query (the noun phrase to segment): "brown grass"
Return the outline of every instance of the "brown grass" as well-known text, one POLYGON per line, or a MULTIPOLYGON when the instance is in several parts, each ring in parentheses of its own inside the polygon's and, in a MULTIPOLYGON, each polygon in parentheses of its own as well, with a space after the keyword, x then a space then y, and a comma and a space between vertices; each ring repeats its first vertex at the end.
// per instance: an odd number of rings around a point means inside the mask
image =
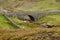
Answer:
POLYGON ((45 39, 49 39, 50 40, 50 39, 60 39, 60 28, 33 28, 33 29, 30 28, 30 29, 16 29, 16 30, 9 30, 7 29, 7 30, 6 29, 0 29, 0 40, 32 40, 33 39, 36 40, 36 37, 37 39, 41 39, 41 40, 44 39, 45 36, 45 39), (40 38, 39 36, 41 36, 40 38), (52 36, 50 37, 50 36, 52 36), (52 37, 52 38, 51 38, 52 37))

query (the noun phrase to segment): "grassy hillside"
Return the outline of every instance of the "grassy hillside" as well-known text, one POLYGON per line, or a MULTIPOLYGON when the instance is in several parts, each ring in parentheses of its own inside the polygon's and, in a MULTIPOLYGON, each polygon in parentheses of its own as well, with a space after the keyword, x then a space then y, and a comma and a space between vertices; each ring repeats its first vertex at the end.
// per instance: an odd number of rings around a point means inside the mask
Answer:
MULTIPOLYGON (((10 19, 18 25, 21 27, 19 28, 34 28, 38 26, 36 25, 35 25, 32 23, 26 23, 21 20, 18 19, 13 17, 10 17, 10 19)), ((9 22, 4 16, 0 15, 0 29, 15 29, 13 25, 9 23, 9 22)))
POLYGON ((60 14, 56 14, 54 15, 48 15, 44 16, 40 19, 37 21, 39 22, 47 24, 48 25, 55 26, 59 27, 58 26, 60 27, 60 14))
POLYGON ((28 9, 29 10, 34 11, 35 10, 39 10, 37 11, 41 10, 40 11, 48 10, 46 11, 51 10, 59 10, 60 9, 59 2, 56 2, 56 0, 43 0, 38 2, 35 4, 35 5, 28 9))
MULTIPOLYGON (((60 14, 57 14, 53 15, 48 15, 44 16, 36 21, 36 22, 41 23, 45 24, 44 23, 46 24, 44 25, 49 25, 53 26, 60 27, 60 14)), ((20 26, 20 28, 34 28, 38 27, 38 25, 33 23, 25 22, 23 22, 23 21, 13 17, 10 17, 12 21, 16 23, 16 24, 20 26)), ((0 28, 13 29, 14 29, 14 26, 10 24, 4 16, 0 15, 0 28)))
POLYGON ((20 26, 20 28, 34 28, 38 26, 36 25, 35 25, 32 23, 27 22, 23 22, 23 21, 16 18, 11 17, 12 21, 16 23, 16 24, 20 26))
MULTIPOLYGON (((19 25, 21 29, 15 29, 13 25, 9 23, 5 17, 1 15, 0 16, 0 40, 60 40, 60 14, 56 14, 54 15, 47 15, 42 17, 42 18, 37 20, 36 22, 39 22, 38 23, 33 22, 29 23, 30 22, 23 22, 23 21, 18 19, 14 17, 10 17, 10 19, 18 25, 19 25), (54 27, 51 28, 41 28, 42 26, 40 28, 40 24, 37 24, 40 23, 42 23, 44 25, 50 25, 54 27), (35 24, 34 25, 34 23, 35 23, 35 24), (38 26, 39 26, 39 27, 38 28, 38 26), (10 31, 10 29, 11 29, 11 30, 10 31)), ((51 10, 51 11, 54 10, 60 10, 60 4, 59 6, 60 2, 59 0, 58 1, 54 0, 0 0, 0 8, 5 9, 12 11, 16 11, 20 10, 27 11, 44 11, 48 10, 46 11, 51 10)), ((4 10, 3 9, 3 11, 4 11, 4 10)), ((44 27, 44 26, 43 25, 43 27, 44 27)))
POLYGON ((0 8, 8 9, 9 10, 14 10, 14 11, 18 10, 31 11, 35 11, 38 10, 36 11, 40 10, 38 11, 51 10, 59 10, 60 8, 60 1, 58 0, 59 1, 53 0, 0 0, 0 8))
POLYGON ((0 15, 0 28, 3 29, 1 28, 7 29, 5 28, 10 29, 12 29, 14 27, 11 25, 10 24, 6 19, 5 17, 0 15))

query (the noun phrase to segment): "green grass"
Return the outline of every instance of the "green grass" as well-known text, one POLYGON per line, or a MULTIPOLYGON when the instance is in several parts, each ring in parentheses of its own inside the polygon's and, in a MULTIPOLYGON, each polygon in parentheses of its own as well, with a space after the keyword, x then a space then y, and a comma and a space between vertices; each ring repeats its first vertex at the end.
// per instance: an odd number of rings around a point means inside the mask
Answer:
POLYGON ((48 23, 46 24, 51 25, 60 26, 60 14, 51 15, 53 14, 44 16, 37 21, 39 22, 44 23, 48 23))
POLYGON ((60 8, 58 5, 58 1, 57 3, 56 0, 43 0, 38 2, 35 4, 35 5, 28 9, 26 10, 34 11, 39 10, 37 11, 41 10, 40 11, 52 10, 59 10, 60 8))
MULTIPOLYGON (((44 16, 36 21, 38 21, 38 22, 42 23, 46 23, 48 25, 60 26, 60 14, 52 14, 54 15, 51 14, 49 15, 44 16)), ((11 17, 11 20, 21 27, 22 28, 34 28, 38 26, 32 23, 26 23, 21 20, 17 19, 18 18, 11 17)), ((8 22, 4 16, 0 16, 0 28, 1 28, 13 29, 14 28, 13 25, 12 25, 8 22)))
POLYGON ((8 22, 4 16, 0 15, 0 27, 2 28, 13 29, 13 26, 8 22))
MULTIPOLYGON (((41 23, 46 23, 48 25, 60 26, 60 14, 50 15, 52 14, 44 16, 38 20, 37 21, 41 23)), ((22 28, 34 28, 38 26, 32 23, 26 23, 21 20, 17 19, 18 18, 10 17, 12 18, 10 19, 22 28)), ((0 16, 0 28, 1 28, 13 29, 14 28, 13 25, 12 25, 8 22, 4 16, 0 16)))
MULTIPOLYGON (((55 10, 60 10, 60 3, 58 2, 55 1, 57 0, 39 0, 37 3, 36 1, 34 5, 33 6, 32 4, 30 8, 28 3, 33 3, 31 1, 29 2, 25 0, 26 1, 22 0, 16 0, 18 1, 12 0, 14 1, 10 0, 0 0, 0 7, 3 8, 13 11, 16 10, 14 11, 18 10, 29 11, 42 11, 55 10), (17 3, 18 5, 16 8, 17 3), (25 6, 26 4, 27 6, 28 7, 25 6), (7 4, 7 5, 6 6, 6 4, 7 4)), ((34 2, 34 1, 33 0, 33 2, 34 2)))
MULTIPOLYGON (((13 17, 10 17, 12 21, 16 23, 16 24, 20 26, 20 28, 31 28, 38 27, 32 23, 26 23, 21 20, 18 19, 13 17)), ((0 15, 0 28, 9 29, 15 29, 13 25, 10 24, 4 16, 0 15)))
POLYGON ((21 20, 20 20, 16 18, 11 17, 12 21, 14 21, 18 26, 19 24, 20 28, 33 28, 38 26, 36 25, 35 25, 32 23, 26 23, 21 20))

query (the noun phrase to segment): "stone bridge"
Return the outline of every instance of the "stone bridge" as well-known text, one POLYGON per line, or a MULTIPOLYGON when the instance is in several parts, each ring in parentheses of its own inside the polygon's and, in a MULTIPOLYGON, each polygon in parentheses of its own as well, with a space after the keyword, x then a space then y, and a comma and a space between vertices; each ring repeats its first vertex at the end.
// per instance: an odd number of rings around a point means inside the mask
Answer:
POLYGON ((43 16, 50 14, 60 14, 60 10, 56 10, 54 11, 32 11, 34 12, 30 11, 25 11, 24 13, 24 11, 12 12, 5 12, 2 14, 6 14, 8 16, 13 16, 18 18, 22 20, 24 20, 24 17, 27 16, 33 21, 35 21, 42 17, 43 16))
POLYGON ((21 20, 24 20, 26 15, 27 16, 28 16, 30 20, 35 21, 44 16, 50 14, 60 14, 60 10, 56 11, 46 11, 42 12, 38 11, 37 13, 37 11, 33 12, 29 11, 31 12, 22 12, 24 11, 16 12, 8 12, 0 13, 1 16, 1 14, 4 15, 7 20, 16 28, 20 28, 20 26, 18 25, 9 18, 9 17, 13 16, 11 17, 16 17, 21 20))
POLYGON ((35 21, 44 16, 50 14, 60 14, 60 10, 56 10, 58 11, 50 11, 38 12, 40 11, 36 12, 38 11, 34 12, 19 12, 21 13, 17 12, 16 14, 19 19, 24 19, 24 15, 25 17, 27 15, 30 19, 35 20, 35 21))

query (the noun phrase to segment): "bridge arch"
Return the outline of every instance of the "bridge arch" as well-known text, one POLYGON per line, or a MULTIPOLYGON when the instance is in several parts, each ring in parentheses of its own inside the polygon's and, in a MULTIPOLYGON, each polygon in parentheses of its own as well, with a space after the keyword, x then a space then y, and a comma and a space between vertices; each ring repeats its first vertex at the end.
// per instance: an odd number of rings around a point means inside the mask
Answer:
POLYGON ((32 15, 28 15, 31 21, 35 21, 35 19, 32 15))
POLYGON ((24 18, 24 20, 35 21, 35 18, 31 15, 25 15, 24 18))

